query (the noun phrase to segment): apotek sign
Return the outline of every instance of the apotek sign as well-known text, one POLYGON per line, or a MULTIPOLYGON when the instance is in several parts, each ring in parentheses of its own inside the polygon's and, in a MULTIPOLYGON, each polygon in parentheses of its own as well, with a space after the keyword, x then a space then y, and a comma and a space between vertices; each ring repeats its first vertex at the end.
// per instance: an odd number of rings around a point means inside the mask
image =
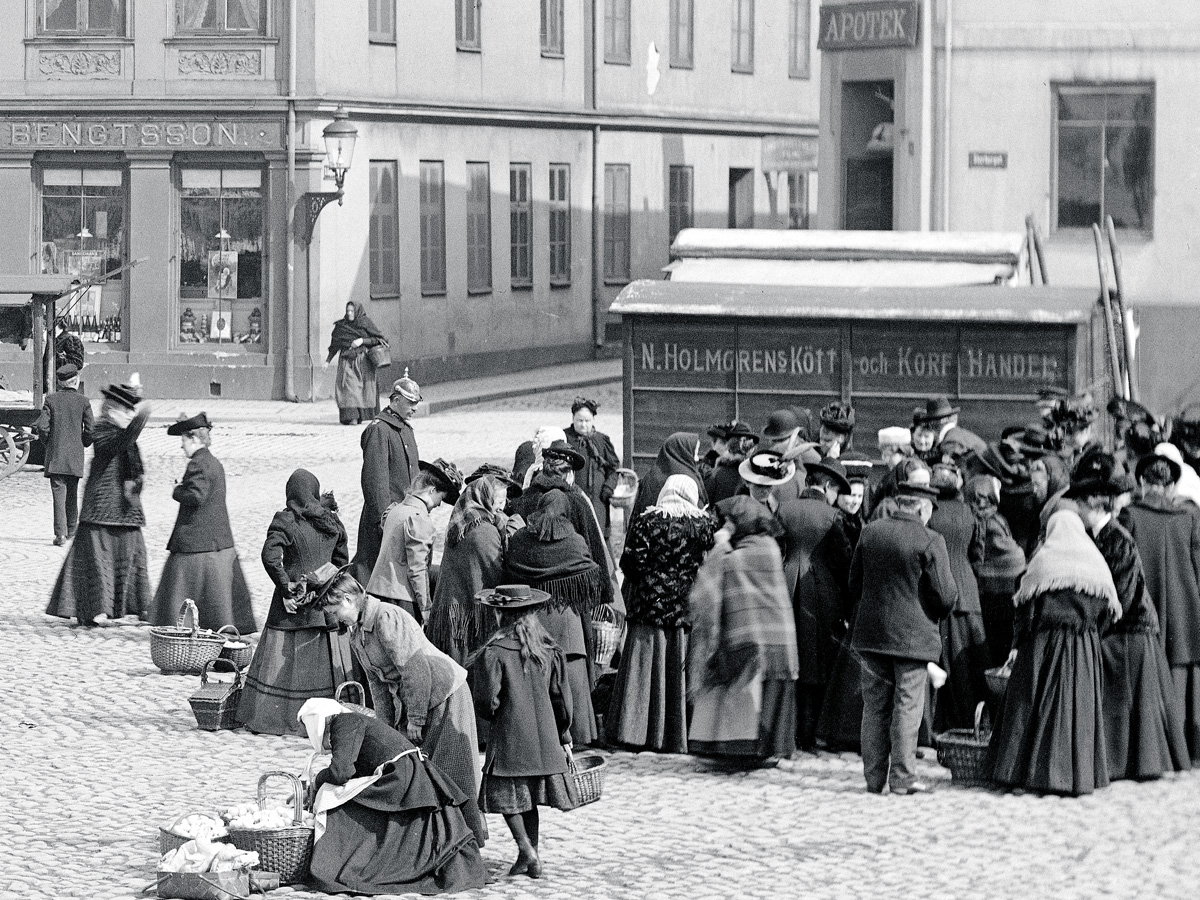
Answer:
POLYGON ((917 45, 919 30, 919 8, 916 0, 884 0, 884 2, 851 3, 822 6, 820 10, 818 49, 832 51, 883 48, 911 48, 917 45))

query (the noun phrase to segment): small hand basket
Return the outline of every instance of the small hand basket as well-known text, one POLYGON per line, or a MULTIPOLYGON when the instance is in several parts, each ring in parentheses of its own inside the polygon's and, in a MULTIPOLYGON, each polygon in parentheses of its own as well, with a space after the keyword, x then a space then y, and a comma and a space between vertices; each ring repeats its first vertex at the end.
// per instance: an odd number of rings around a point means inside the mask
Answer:
POLYGON ((238 728, 239 724, 236 718, 237 709, 243 685, 241 671, 235 663, 227 659, 219 658, 205 664, 201 674, 201 688, 188 699, 200 729, 212 731, 238 728), (235 678, 232 683, 214 681, 210 683, 208 677, 210 669, 215 672, 217 664, 221 664, 224 670, 233 672, 235 678))
POLYGON ((967 786, 990 785, 992 778, 986 764, 987 752, 992 730, 982 728, 981 724, 985 703, 979 702, 976 708, 973 729, 951 729, 936 736, 937 758, 940 764, 951 770, 952 783, 967 786))
POLYGON ((362 684, 356 681, 346 681, 337 687, 334 699, 352 711, 374 718, 375 714, 374 710, 366 706, 366 692, 362 684), (343 699, 343 693, 347 687, 352 687, 357 690, 359 702, 351 702, 343 699))
POLYGON ((150 629, 150 645, 152 662, 165 674, 201 674, 206 663, 219 657, 226 639, 220 634, 207 630, 201 631, 198 626, 198 614, 194 601, 186 598, 176 626, 158 626, 150 629), (190 616, 191 620, 190 627, 185 624, 190 616))
POLYGON ((631 509, 635 501, 639 486, 639 478, 633 469, 617 468, 617 481, 614 487, 610 502, 613 505, 627 509, 631 509))
POLYGON ((240 669, 246 670, 253 658, 254 649, 248 641, 242 638, 241 634, 235 626, 229 625, 217 630, 217 634, 223 634, 231 633, 232 637, 225 640, 219 658, 231 661, 240 669))
POLYGON ((258 869, 278 873, 282 884, 291 884, 303 881, 308 877, 314 841, 314 826, 303 824, 303 788, 299 779, 288 773, 275 771, 266 773, 259 778, 257 798, 261 809, 266 805, 266 785, 269 779, 276 777, 288 779, 293 787, 294 821, 292 826, 280 829, 253 829, 229 828, 231 842, 239 849, 258 852, 260 861, 258 869))
POLYGON ((602 794, 605 770, 607 765, 605 758, 597 752, 584 752, 575 757, 570 747, 565 747, 569 772, 575 783, 580 800, 580 805, 587 805, 600 799, 602 794))
POLYGON ((592 626, 594 638, 593 651, 593 662, 599 669, 607 669, 622 642, 623 625, 618 622, 618 616, 610 606, 600 606, 592 613, 592 626))

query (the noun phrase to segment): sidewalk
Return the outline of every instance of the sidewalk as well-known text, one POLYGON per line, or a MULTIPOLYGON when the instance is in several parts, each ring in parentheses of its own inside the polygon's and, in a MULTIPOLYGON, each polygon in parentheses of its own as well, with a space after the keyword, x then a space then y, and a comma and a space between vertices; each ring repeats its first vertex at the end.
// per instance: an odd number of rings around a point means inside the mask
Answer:
MULTIPOLYGON (((563 364, 508 374, 440 383, 422 388, 423 400, 416 415, 420 417, 466 405, 560 389, 572 389, 620 381, 622 360, 618 358, 563 364)), ((223 423, 253 421, 298 424, 336 424, 338 420, 336 405, 332 399, 313 402, 291 403, 279 400, 262 401, 213 398, 167 399, 151 399, 153 409, 150 421, 163 422, 173 421, 180 410, 194 412, 201 408, 223 423)), ((381 398, 381 408, 387 406, 388 398, 385 393, 381 398)))

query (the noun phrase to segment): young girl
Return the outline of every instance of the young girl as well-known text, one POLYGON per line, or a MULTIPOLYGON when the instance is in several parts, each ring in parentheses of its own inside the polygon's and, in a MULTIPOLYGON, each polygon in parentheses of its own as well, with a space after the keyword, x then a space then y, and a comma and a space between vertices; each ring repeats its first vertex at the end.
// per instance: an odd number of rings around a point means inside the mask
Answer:
POLYGON ((522 585, 503 585, 478 593, 479 602, 499 613, 499 629, 470 660, 475 676, 475 702, 477 714, 491 723, 478 804, 484 813, 502 813, 518 847, 518 857, 508 874, 541 878, 542 866, 538 853, 539 823, 538 805, 570 810, 578 806, 578 794, 568 769, 563 746, 570 746, 571 702, 565 657, 544 630, 535 611, 549 599, 549 594, 522 585))

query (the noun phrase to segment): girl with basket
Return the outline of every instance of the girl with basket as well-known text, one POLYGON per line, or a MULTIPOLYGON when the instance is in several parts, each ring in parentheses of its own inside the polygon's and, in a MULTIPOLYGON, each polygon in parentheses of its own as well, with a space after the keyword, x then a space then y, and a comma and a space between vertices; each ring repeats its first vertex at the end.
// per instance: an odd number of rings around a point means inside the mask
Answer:
POLYGON ((579 805, 579 796, 563 749, 571 744, 572 699, 565 656, 542 627, 536 611, 550 599, 549 593, 521 585, 503 585, 478 593, 479 603, 498 612, 499 628, 471 659, 476 688, 474 699, 478 716, 491 722, 478 805, 483 812, 502 813, 518 847, 518 857, 508 874, 541 878, 543 868, 538 854, 540 805, 567 811, 579 805))

